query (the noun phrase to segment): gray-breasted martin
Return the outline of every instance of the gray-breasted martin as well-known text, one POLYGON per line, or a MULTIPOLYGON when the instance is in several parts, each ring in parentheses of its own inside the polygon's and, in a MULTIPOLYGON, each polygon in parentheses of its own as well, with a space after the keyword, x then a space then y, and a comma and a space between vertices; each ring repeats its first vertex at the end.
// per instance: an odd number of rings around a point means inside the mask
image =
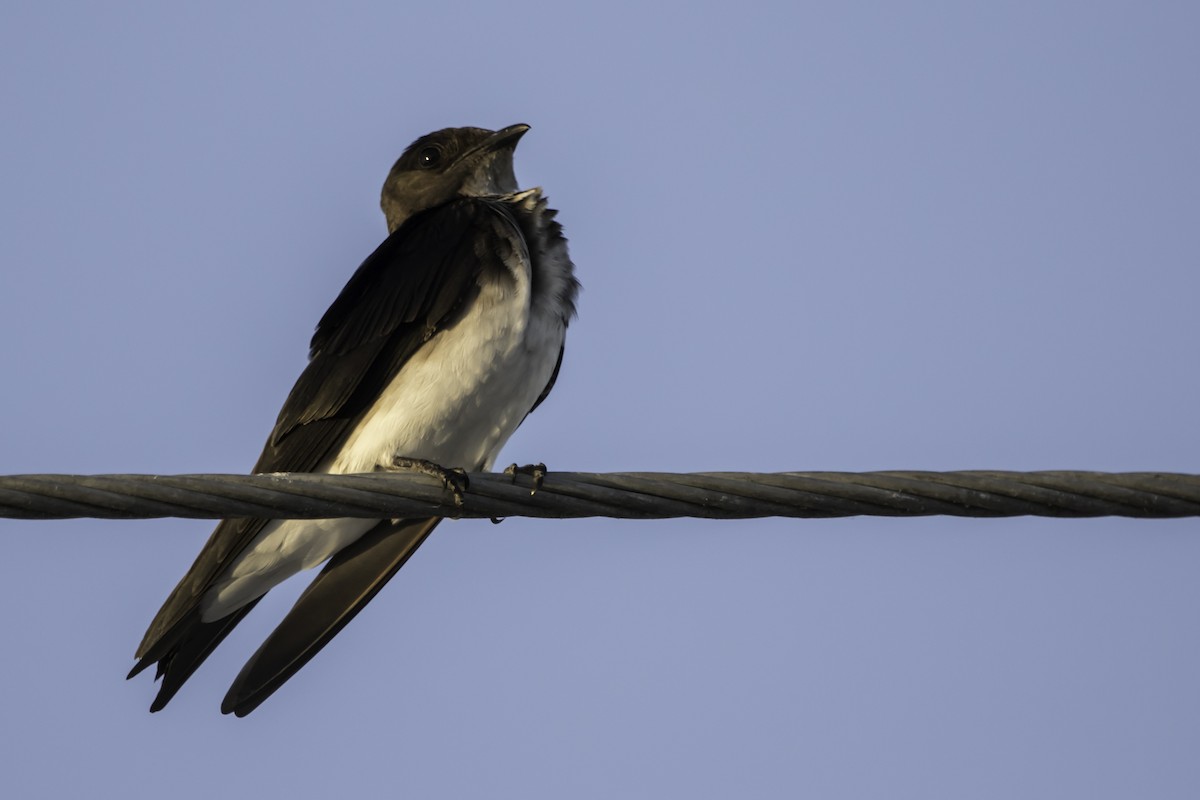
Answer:
MULTIPOLYGON (((513 168, 514 149, 529 126, 521 124, 494 131, 468 127, 439 130, 413 142, 396 162, 384 183, 381 203, 390 234, 360 266, 322 318, 311 341, 310 360, 288 397, 253 472, 359 473, 392 468, 395 463, 420 461, 451 469, 490 470, 507 439, 552 389, 561 364, 566 327, 574 314, 578 286, 561 228, 539 189, 519 191, 513 168)), ((162 709, 203 661, 270 588, 299 571, 329 561, 238 675, 222 703, 222 712, 246 716, 315 655, 388 582, 441 519, 402 520, 323 519, 307 520, 240 519, 222 521, 152 622, 137 651, 131 677, 155 663, 162 682, 150 711, 162 709)))

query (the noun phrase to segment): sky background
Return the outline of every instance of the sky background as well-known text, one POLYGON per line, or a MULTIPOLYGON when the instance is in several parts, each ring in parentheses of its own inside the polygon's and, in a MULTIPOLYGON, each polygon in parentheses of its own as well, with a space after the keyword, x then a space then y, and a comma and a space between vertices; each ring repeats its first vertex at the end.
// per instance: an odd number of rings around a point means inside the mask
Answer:
MULTIPOLYGON (((415 137, 444 126, 532 124, 515 159, 521 184, 544 186, 566 229, 584 288, 556 392, 511 441, 500 459, 573 470, 1058 469, 1200 471, 1200 92, 1200 6, 1182 2, 658 3, 295 3, 107 4, 5 1, 0 25, 0 472, 245 472, 305 360, 311 329, 354 269, 385 235, 377 192, 393 160, 415 137)), ((273 591, 161 714, 150 716, 151 680, 123 681, 145 626, 211 531, 208 521, 1 521, 0 791, 7 797, 448 797, 1193 798, 1200 789, 1200 521, 893 519, 633 522, 516 520, 445 523, 354 624, 249 719, 218 714, 226 687, 304 584, 273 591)))

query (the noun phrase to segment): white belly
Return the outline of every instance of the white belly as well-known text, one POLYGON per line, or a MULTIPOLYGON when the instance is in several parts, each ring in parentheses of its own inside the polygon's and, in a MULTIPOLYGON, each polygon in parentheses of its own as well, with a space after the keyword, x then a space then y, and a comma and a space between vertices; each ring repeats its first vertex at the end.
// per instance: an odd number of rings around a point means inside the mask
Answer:
MULTIPOLYGON (((512 282, 491 283, 457 324, 436 334, 407 362, 350 434, 340 451, 315 471, 339 474, 375 471, 398 456, 426 459, 445 467, 490 470, 501 448, 514 432, 551 378, 566 328, 561 318, 543 315, 530 303, 528 277, 512 282)), ((219 619, 258 597, 294 573, 318 565, 374 527, 376 520, 350 519, 272 520, 206 595, 201 604, 204 621, 219 619)))

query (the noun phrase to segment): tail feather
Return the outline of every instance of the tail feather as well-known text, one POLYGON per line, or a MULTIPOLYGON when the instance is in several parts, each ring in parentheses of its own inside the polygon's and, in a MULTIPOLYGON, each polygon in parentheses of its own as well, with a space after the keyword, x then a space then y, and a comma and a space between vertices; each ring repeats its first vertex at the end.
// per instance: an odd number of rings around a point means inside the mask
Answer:
POLYGON ((222 712, 243 716, 249 714, 309 661, 374 597, 424 541, 441 518, 384 522, 336 554, 301 595, 288 614, 247 663, 233 683, 222 704, 222 712))
POLYGON ((136 676, 152 664, 156 664, 156 680, 162 680, 159 690, 150 708, 151 713, 163 709, 191 676, 219 644, 257 603, 256 599, 224 618, 211 622, 202 622, 198 608, 176 625, 170 636, 164 638, 138 661, 128 675, 127 679, 136 676))

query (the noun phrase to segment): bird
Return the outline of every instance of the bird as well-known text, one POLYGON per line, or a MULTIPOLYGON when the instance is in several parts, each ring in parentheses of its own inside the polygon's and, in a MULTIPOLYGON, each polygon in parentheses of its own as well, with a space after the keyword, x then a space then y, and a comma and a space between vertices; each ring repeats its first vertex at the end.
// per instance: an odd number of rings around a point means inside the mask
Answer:
MULTIPOLYGON (((289 393, 252 472, 357 473, 411 468, 439 475, 460 501, 466 471, 491 470, 505 441, 553 389, 562 364, 566 330, 575 313, 579 285, 563 231, 541 188, 519 190, 513 163, 516 144, 531 127, 519 123, 495 131, 474 127, 445 128, 418 138, 397 159, 384 182, 380 199, 389 234, 357 269, 315 327, 307 365, 289 393)), ((270 589, 295 573, 326 564, 240 672, 220 705, 222 713, 247 716, 320 651, 398 571, 442 519, 223 519, 147 628, 129 679, 155 664, 159 688, 149 711, 161 711, 214 649, 270 589)), ((537 464, 535 486, 545 468, 537 464)))

